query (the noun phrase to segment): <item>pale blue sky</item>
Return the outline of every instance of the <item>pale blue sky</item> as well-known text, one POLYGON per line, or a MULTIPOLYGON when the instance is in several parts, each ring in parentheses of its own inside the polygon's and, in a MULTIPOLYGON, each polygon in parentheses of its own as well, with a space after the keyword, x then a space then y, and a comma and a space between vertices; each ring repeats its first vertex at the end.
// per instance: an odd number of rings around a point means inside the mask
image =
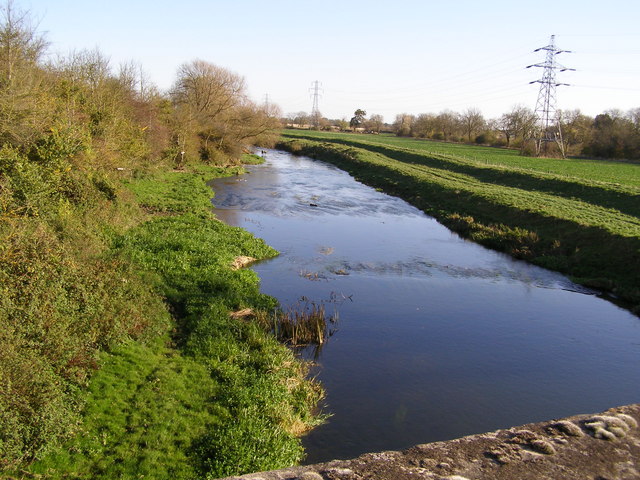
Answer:
POLYGON ((266 94, 286 112, 311 111, 310 87, 315 80, 322 82, 321 112, 329 118, 350 118, 356 108, 383 115, 390 122, 400 112, 417 113, 479 108, 487 118, 499 116, 516 104, 535 105, 539 85, 527 83, 542 76, 541 69, 524 69, 528 65, 544 61, 544 52, 532 53, 536 48, 548 45, 550 34, 555 34, 558 47, 575 52, 558 56, 559 62, 578 71, 559 74, 558 80, 573 86, 558 88, 558 108, 579 109, 592 116, 607 109, 640 107, 640 3, 636 0, 610 0, 606 2, 568 1, 424 1, 328 0, 313 2, 298 0, 128 0, 14 0, 20 8, 30 10, 51 43, 51 52, 66 54, 73 50, 98 48, 111 59, 112 67, 131 60, 141 63, 151 80, 161 89, 169 89, 180 64, 199 58, 227 68, 245 77, 251 99, 262 103, 266 94))

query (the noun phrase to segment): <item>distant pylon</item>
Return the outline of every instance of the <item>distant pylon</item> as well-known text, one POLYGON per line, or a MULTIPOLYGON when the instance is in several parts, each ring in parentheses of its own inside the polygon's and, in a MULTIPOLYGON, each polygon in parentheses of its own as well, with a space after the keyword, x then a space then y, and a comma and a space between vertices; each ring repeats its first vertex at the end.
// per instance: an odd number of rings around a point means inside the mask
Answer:
POLYGON ((556 70, 565 71, 575 71, 575 69, 564 67, 556 62, 556 56, 561 53, 571 53, 570 51, 558 49, 555 45, 555 35, 551 35, 549 45, 536 49, 535 52, 546 51, 546 58, 544 62, 527 66, 526 68, 537 67, 543 68, 543 74, 541 79, 529 82, 530 84, 541 83, 535 109, 535 113, 537 120, 537 126, 532 136, 535 142, 537 156, 547 152, 548 142, 556 142, 564 159, 565 151, 562 136, 560 121, 558 117, 556 87, 570 85, 565 83, 556 83, 556 70))
POLYGON ((271 116, 270 105, 270 100, 269 95, 270 94, 266 93, 264 99, 264 108, 265 114, 269 117, 271 116))
POLYGON ((311 87, 313 103, 312 107, 311 116, 312 123, 315 128, 318 128, 320 124, 320 120, 321 116, 319 109, 320 86, 320 82, 316 80, 316 81, 312 82, 312 87, 311 87))

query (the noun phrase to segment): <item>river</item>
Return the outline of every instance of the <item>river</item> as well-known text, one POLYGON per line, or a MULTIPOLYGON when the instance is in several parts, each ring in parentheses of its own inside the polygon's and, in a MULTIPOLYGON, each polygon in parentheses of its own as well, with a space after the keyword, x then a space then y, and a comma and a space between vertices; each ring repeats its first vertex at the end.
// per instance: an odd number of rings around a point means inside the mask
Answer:
POLYGON ((327 391, 324 411, 332 415, 326 423, 303 438, 309 463, 354 457, 364 452, 401 449, 418 444, 576 414, 601 411, 610 407, 640 401, 640 318, 559 275, 464 240, 407 203, 363 185, 330 164, 269 149, 264 165, 246 167, 249 174, 213 181, 215 214, 224 222, 247 229, 281 252, 281 256, 251 266, 261 278, 262 291, 277 298, 284 305, 295 305, 303 296, 339 313, 335 332, 320 352, 305 352, 315 363, 313 371, 327 391))

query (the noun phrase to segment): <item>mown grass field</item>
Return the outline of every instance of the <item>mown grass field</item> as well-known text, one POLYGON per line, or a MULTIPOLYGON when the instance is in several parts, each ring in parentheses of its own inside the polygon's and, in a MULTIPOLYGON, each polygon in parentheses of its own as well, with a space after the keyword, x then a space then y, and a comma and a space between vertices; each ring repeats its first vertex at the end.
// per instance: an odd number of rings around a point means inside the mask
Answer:
POLYGON ((48 449, 33 463, 0 474, 0 478, 66 478, 91 479, 136 478, 173 479, 210 478, 290 466, 304 457, 299 435, 321 420, 312 413, 323 392, 316 383, 306 379, 306 365, 296 359, 291 351, 250 318, 233 318, 229 313, 238 310, 273 311, 277 301, 259 292, 259 279, 252 270, 231 268, 235 257, 269 258, 278 252, 244 230, 223 224, 211 216, 210 192, 204 180, 238 173, 242 170, 195 166, 182 171, 165 170, 130 181, 126 184, 148 216, 144 222, 113 238, 112 253, 135 264, 167 305, 162 324, 169 326, 146 342, 129 341, 99 355, 99 367, 82 399, 86 406, 72 436, 64 445, 48 449))
POLYGON ((328 161, 346 170, 363 182, 403 198, 441 221, 452 229, 475 241, 545 267, 563 272, 583 284, 608 291, 630 303, 631 308, 640 304, 640 164, 579 159, 556 159, 524 157, 511 150, 381 136, 286 130, 282 132, 281 148, 328 161))

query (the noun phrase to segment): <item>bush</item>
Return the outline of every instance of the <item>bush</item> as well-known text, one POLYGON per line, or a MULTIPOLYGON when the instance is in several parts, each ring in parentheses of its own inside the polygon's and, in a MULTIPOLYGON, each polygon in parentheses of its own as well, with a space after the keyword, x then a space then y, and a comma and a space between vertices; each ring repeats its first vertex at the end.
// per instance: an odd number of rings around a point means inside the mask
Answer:
POLYGON ((475 138, 475 143, 481 145, 487 145, 491 144, 491 145, 495 144, 497 140, 496 135, 492 132, 483 132, 475 138))

